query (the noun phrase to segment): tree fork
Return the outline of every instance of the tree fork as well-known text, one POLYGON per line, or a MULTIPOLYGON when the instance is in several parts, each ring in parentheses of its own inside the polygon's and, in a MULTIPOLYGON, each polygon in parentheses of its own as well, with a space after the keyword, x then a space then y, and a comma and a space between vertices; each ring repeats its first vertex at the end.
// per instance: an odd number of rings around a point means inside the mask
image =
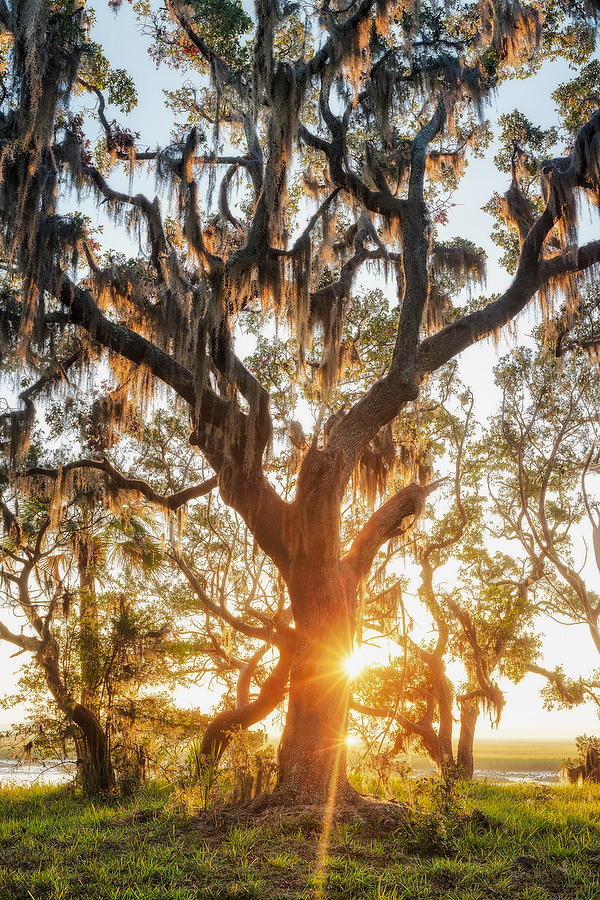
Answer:
POLYGON ((281 643, 280 648, 280 656, 278 662, 262 684, 258 696, 252 701, 248 700, 234 709, 224 711, 218 714, 208 726, 202 738, 201 754, 217 763, 235 736, 236 731, 245 730, 268 716, 285 698, 293 651, 287 643, 281 643))

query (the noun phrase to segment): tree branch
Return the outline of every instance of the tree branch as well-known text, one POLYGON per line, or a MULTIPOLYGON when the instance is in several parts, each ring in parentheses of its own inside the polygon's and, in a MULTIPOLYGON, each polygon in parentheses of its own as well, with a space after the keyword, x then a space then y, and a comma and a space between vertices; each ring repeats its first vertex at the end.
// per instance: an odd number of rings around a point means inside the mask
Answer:
POLYGON ((447 479, 440 479, 427 486, 412 484, 405 487, 384 504, 374 513, 355 539, 348 553, 343 560, 343 564, 347 571, 357 580, 366 576, 381 545, 397 535, 404 520, 409 517, 420 515, 426 498, 447 479))
POLYGON ((275 637, 269 628, 251 625, 236 617, 223 605, 219 605, 213 602, 204 589, 198 577, 188 564, 182 554, 172 549, 170 554, 200 601, 203 610, 224 621, 238 632, 248 637, 261 640, 271 640, 276 643, 275 637))
POLYGON ((235 72, 207 43, 193 28, 185 4, 178 0, 165 0, 165 6, 171 15, 197 49, 208 64, 216 78, 234 89, 241 98, 246 100, 250 99, 250 87, 239 72, 235 72))
MULTIPOLYGON (((489 303, 482 309, 466 315, 420 343, 416 355, 416 375, 418 381, 481 339, 496 332, 521 312, 539 289, 544 286, 546 273, 540 260, 540 253, 551 230, 564 213, 566 205, 565 188, 566 181, 577 181, 578 175, 562 173, 550 182, 550 191, 546 208, 529 232, 522 245, 518 268, 512 283, 501 297, 489 303)), ((393 418, 407 401, 415 399, 418 392, 417 385, 404 378, 398 365, 391 367, 386 376, 374 384, 352 408, 336 422, 329 435, 327 448, 333 460, 343 451, 346 465, 340 469, 340 480, 348 478, 365 446, 379 429, 393 418)), ((599 254, 594 241, 575 264, 582 270, 596 263, 599 254)), ((580 132, 576 145, 585 138, 589 129, 595 128, 600 114, 595 113, 589 123, 580 132)), ((331 144, 326 152, 332 154, 331 144)))
POLYGON ((140 494, 153 504, 171 510, 175 510, 192 500, 206 495, 218 486, 218 477, 214 476, 201 483, 169 495, 161 495, 142 479, 125 476, 107 460, 83 459, 65 464, 59 469, 35 467, 26 470, 23 474, 28 477, 40 476, 54 478, 77 469, 93 469, 104 472, 115 487, 120 490, 134 491, 140 494))
POLYGON ((572 248, 564 252, 542 260, 540 264, 540 282, 549 283, 554 279, 558 279, 566 274, 584 271, 600 262, 600 239, 588 243, 580 247, 572 248))
POLYGON ((280 647, 279 660, 263 683, 256 698, 232 710, 227 710, 219 714, 210 724, 204 734, 201 747, 201 753, 217 762, 233 738, 236 730, 249 728, 269 715, 285 698, 292 659, 292 648, 285 644, 280 647))
POLYGON ((581 680, 574 685, 568 685, 564 673, 557 669, 552 671, 533 663, 531 663, 526 666, 528 672, 539 675, 543 677, 552 684, 561 700, 568 706, 579 705, 583 699, 584 684, 581 680))
POLYGON ((151 342, 139 334, 124 326, 111 322, 100 310, 90 292, 73 283, 67 276, 63 275, 62 282, 57 298, 69 310, 71 323, 82 327, 96 340, 105 347, 123 356, 132 362, 146 366, 155 376, 173 389, 194 408, 196 402, 193 375, 174 359, 151 342))
POLYGON ((331 180, 338 188, 346 190, 369 211, 383 216, 388 219, 396 219, 402 223, 408 218, 413 210, 413 204, 408 200, 394 197, 390 192, 374 191, 367 186, 356 173, 347 168, 344 163, 342 147, 334 142, 329 142, 312 134, 305 126, 300 123, 298 129, 299 137, 310 146, 323 152, 327 157, 329 163, 331 180))
MULTIPOLYGON (((410 719, 397 711, 392 712, 388 709, 373 707, 361 703, 352 698, 350 705, 350 709, 367 716, 390 719, 400 726, 405 734, 414 734, 421 738, 425 747, 433 760, 439 764, 440 756, 439 739, 431 724, 431 718, 429 709, 420 720, 416 721, 410 719)), ((398 740, 394 746, 394 750, 399 750, 398 740)))
MULTIPOLYGON (((311 59, 306 62, 300 76, 301 80, 307 82, 314 77, 324 72, 339 47, 348 48, 352 47, 353 35, 361 26, 366 18, 370 16, 376 0, 362 0, 355 13, 340 25, 336 22, 331 22, 336 32, 335 37, 330 36, 324 44, 311 59)), ((329 7, 329 2, 324 6, 329 7)))
POLYGON ((43 646, 43 642, 37 638, 21 634, 16 634, 12 632, 0 621, 0 638, 17 646, 23 650, 38 653, 43 646))

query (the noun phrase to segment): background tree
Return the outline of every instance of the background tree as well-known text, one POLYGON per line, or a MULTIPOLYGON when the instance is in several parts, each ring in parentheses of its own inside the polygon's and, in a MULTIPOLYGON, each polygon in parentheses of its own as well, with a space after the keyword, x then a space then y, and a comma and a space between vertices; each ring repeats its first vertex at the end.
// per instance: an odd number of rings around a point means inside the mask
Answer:
MULTIPOLYGON (((529 558, 530 576, 522 588, 525 593, 535 587, 535 609, 539 614, 573 625, 585 625, 596 650, 600 647, 598 630, 599 600, 583 567, 588 559, 597 561, 598 525, 593 489, 595 483, 599 386, 597 373, 582 350, 563 348, 565 354, 558 358, 554 352, 556 331, 554 327, 540 335, 547 343, 532 349, 518 348, 498 365, 495 376, 504 393, 501 411, 492 421, 485 442, 485 464, 490 470, 490 487, 501 522, 500 535, 519 544, 529 558), (492 468, 502 460, 503 470, 492 468)), ((574 679, 565 676, 561 659, 554 670, 533 664, 529 669, 548 680, 544 693, 547 703, 557 702, 570 707, 588 698, 598 703, 598 672, 576 673, 574 679)), ((590 295, 577 331, 584 335, 595 315, 595 294, 590 295)))
MULTIPOLYGON (((420 569, 416 606, 403 598, 394 627, 386 631, 402 649, 402 655, 387 666, 372 666, 355 683, 351 708, 364 715, 387 719, 388 754, 395 755, 414 742, 426 752, 444 776, 472 778, 474 766, 473 746, 477 721, 482 708, 497 726, 506 700, 497 680, 506 675, 518 682, 539 651, 539 642, 532 632, 532 606, 522 595, 526 577, 523 563, 485 545, 490 543, 484 476, 472 437, 467 441, 473 398, 467 391, 459 399, 468 407, 464 423, 443 405, 437 412, 432 431, 448 453, 451 447, 455 458, 455 474, 449 511, 428 522, 426 516, 409 544, 420 569), (460 662, 464 671, 462 684, 448 673, 448 662, 460 662), (455 718, 461 721, 456 751, 453 742, 455 718)), ((380 735, 374 742, 381 748, 385 742, 380 735)), ((374 725, 367 723, 367 731, 374 732, 374 725)))
MULTIPOLYGON (((34 653, 37 665, 43 673, 47 687, 64 716, 78 727, 75 736, 82 785, 88 793, 107 793, 114 785, 114 774, 110 758, 108 738, 99 718, 96 702, 99 678, 98 653, 87 655, 90 641, 90 583, 93 579, 89 554, 86 564, 84 585, 78 591, 79 622, 78 685, 76 689, 66 676, 66 666, 57 632, 60 628, 59 616, 68 616, 76 585, 71 576, 73 559, 79 561, 71 543, 78 524, 73 519, 57 532, 49 514, 48 503, 32 497, 26 504, 22 515, 12 512, 6 502, 2 501, 5 529, 2 545, 2 569, 4 605, 25 617, 29 631, 12 632, 4 623, 0 627, 1 637, 20 649, 34 653), (94 664, 94 681, 90 681, 92 659, 94 664)), ((82 537, 82 544, 90 551, 91 539, 89 534, 82 537)), ((97 618, 95 618, 93 638, 97 638, 97 618)))
MULTIPOLYGON (((159 690, 170 684, 181 649, 171 631, 173 618, 152 594, 151 583, 140 590, 139 577, 148 578, 160 568, 162 558, 159 545, 131 506, 118 518, 107 511, 102 499, 103 484, 95 474, 78 475, 71 489, 74 498, 62 509, 57 505, 57 479, 51 480, 55 495, 44 494, 39 476, 33 475, 28 498, 5 496, 1 502, 6 527, 2 545, 3 607, 21 626, 0 625, 1 638, 33 656, 22 677, 18 697, 3 701, 25 700, 31 711, 26 731, 34 727, 36 749, 47 751, 74 739, 80 784, 87 794, 108 793, 115 785, 115 768, 121 790, 132 790, 142 779, 146 766, 155 761, 158 741, 148 738, 164 717, 175 731, 177 716, 159 690), (47 690, 55 702, 59 715, 48 709, 47 690)), ((190 715, 182 711, 178 716, 182 723, 190 715)))
MULTIPOLYGON (((343 663, 352 648, 360 586, 379 548, 421 510, 428 489, 416 482, 403 487, 376 510, 347 549, 341 544, 341 509, 352 474, 375 448, 382 432, 418 394, 423 379, 467 347, 505 326, 537 295, 560 289, 600 260, 600 241, 577 247, 574 212, 579 195, 598 201, 598 112, 576 135, 571 153, 543 163, 544 209, 520 229, 520 254, 513 281, 497 298, 460 310, 435 289, 434 271, 480 281, 483 260, 468 244, 439 245, 432 234, 431 215, 443 191, 455 184, 468 150, 484 138, 476 117, 500 79, 560 50, 556 37, 572 8, 501 3, 410 6, 373 0, 285 6, 258 0, 251 18, 236 0, 218 4, 169 0, 161 12, 144 3, 156 56, 188 68, 198 87, 171 100, 191 118, 174 141, 161 151, 139 148, 135 135, 106 117, 107 62, 90 37, 86 5, 19 0, 0 4, 0 23, 11 40, 2 114, 2 214, 5 255, 23 278, 18 307, 19 345, 33 366, 37 349, 57 316, 95 355, 104 349, 116 382, 109 399, 96 405, 96 427, 127 425, 133 405, 144 408, 157 381, 167 386, 190 411, 190 440, 213 468, 223 501, 237 511, 286 582, 294 623, 287 717, 279 752, 278 799, 356 800, 345 779, 345 747, 349 686, 343 663), (394 273, 399 310, 386 370, 353 404, 317 421, 306 442, 293 498, 285 501, 268 479, 264 466, 273 430, 269 394, 234 351, 233 328, 249 310, 261 309, 288 323, 297 345, 298 376, 302 377, 312 334, 319 336, 319 358, 307 361, 324 397, 331 392, 342 357, 344 324, 354 278, 367 262, 394 273), (93 196, 117 219, 143 231, 148 245, 133 261, 98 256, 84 218, 72 211, 62 186, 93 196), (133 172, 150 165, 173 198, 171 204, 112 188, 105 173, 119 159, 133 172), (69 113, 69 99, 83 89, 95 97, 105 144, 92 153, 80 118, 69 113), (294 175, 305 170, 315 209, 289 201, 294 175), (248 178, 249 195, 238 203, 232 184, 238 171, 248 178), (222 171, 216 216, 209 215, 211 184, 222 171), (85 279, 71 271, 78 256, 86 261, 85 279), (330 257, 332 226, 340 258, 330 257), (553 36, 545 42, 544 9, 553 36), (215 144, 203 139, 208 121, 215 144)), ((107 98, 127 110, 135 100, 134 88, 123 74, 118 91, 107 98)))

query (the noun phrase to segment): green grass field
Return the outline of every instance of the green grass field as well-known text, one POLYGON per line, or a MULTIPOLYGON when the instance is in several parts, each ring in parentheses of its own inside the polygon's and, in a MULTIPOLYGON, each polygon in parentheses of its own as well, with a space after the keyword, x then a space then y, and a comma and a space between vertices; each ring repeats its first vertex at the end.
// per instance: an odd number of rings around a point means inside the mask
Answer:
POLYGON ((296 898, 369 898, 373 900, 425 900, 441 898, 448 900, 597 900, 600 896, 600 788, 501 787, 475 783, 457 790, 449 799, 434 789, 411 786, 413 806, 402 826, 386 827, 354 823, 334 826, 326 852, 321 840, 321 822, 313 812, 293 817, 273 815, 247 823, 220 823, 190 811, 188 797, 154 787, 130 803, 91 804, 63 789, 22 789, 0 792, 0 897, 5 900, 199 900, 203 898, 270 898, 281 900, 296 898), (319 870, 318 858, 325 859, 325 867, 319 870))

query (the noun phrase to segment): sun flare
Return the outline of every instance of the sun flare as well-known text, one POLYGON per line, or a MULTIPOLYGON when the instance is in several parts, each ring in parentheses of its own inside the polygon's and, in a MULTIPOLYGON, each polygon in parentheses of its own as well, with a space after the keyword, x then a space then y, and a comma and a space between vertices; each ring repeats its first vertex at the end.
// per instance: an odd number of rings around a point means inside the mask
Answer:
POLYGON ((373 662, 373 649, 364 645, 355 647, 351 655, 347 657, 344 663, 344 669, 351 679, 357 678, 365 667, 373 662))

